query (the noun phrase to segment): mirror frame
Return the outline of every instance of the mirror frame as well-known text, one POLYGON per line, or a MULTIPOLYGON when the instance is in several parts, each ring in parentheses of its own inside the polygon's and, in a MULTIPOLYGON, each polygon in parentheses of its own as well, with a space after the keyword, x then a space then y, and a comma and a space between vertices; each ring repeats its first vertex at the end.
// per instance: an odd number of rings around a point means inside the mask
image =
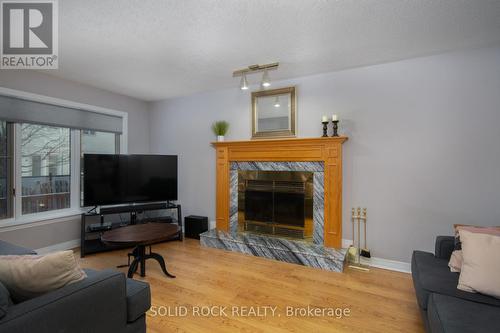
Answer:
POLYGON ((252 110, 251 114, 252 120, 252 139, 274 138, 279 137, 296 137, 296 90, 294 86, 292 87, 281 88, 270 90, 265 90, 252 92, 251 96, 252 110), (290 130, 266 131, 257 131, 257 97, 264 97, 286 94, 290 93, 291 98, 290 111, 290 130))

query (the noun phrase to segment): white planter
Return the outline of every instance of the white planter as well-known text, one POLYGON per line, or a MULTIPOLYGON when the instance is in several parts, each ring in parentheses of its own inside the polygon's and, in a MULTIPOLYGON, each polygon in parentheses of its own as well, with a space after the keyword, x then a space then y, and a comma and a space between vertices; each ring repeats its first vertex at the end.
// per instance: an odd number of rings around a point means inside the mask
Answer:
POLYGON ((223 135, 219 135, 218 137, 217 135, 217 142, 223 142, 224 140, 224 136, 223 135))

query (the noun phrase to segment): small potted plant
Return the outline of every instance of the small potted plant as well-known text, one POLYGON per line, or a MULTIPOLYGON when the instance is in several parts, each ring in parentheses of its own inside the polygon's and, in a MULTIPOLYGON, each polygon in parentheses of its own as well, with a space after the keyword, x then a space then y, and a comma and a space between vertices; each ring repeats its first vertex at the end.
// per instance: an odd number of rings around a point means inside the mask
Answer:
POLYGON ((212 124, 212 129, 213 133, 217 136, 217 141, 219 142, 224 141, 224 137, 227 132, 229 128, 229 123, 226 121, 217 121, 212 124))

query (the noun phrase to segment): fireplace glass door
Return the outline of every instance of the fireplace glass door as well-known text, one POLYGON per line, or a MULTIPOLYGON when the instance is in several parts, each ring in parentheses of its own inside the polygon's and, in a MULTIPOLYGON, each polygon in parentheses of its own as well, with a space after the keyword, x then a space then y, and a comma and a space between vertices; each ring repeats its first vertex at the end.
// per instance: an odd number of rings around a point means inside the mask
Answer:
POLYGON ((245 193, 245 219, 251 221, 270 222, 273 218, 273 193, 268 191, 246 190, 245 193))
POLYGON ((305 239, 312 238, 313 182, 313 172, 274 171, 238 171, 238 231, 305 239))
POLYGON ((286 193, 276 192, 274 200, 274 222, 291 226, 304 227, 305 225, 305 197, 304 193, 286 193))

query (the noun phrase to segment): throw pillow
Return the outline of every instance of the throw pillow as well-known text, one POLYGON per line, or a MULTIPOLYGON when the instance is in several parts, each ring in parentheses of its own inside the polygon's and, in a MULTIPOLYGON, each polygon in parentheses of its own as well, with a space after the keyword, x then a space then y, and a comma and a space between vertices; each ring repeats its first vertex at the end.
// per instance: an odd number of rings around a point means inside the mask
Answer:
POLYGON ((451 272, 460 272, 461 270, 463 259, 462 254, 462 250, 456 250, 454 251, 453 251, 451 256, 448 265, 450 268, 451 272))
POLYGON ((60 251, 41 256, 39 255, 8 255, 0 256, 0 280, 9 291, 13 301, 17 303, 60 288, 64 286, 84 279, 86 276, 85 272, 80 268, 78 263, 74 256, 72 251, 60 251))
POLYGON ((462 246, 463 262, 457 288, 466 291, 478 292, 498 298, 500 298, 500 260, 498 260, 498 253, 500 253, 500 236, 480 233, 476 233, 462 229, 459 230, 462 246))
POLYGON ((500 233, 500 226, 492 226, 488 227, 478 226, 468 225, 458 224, 454 224, 454 233, 455 239, 454 246, 454 250, 461 250, 461 244, 459 232, 460 229, 465 228, 470 231, 472 232, 487 233, 500 233))

